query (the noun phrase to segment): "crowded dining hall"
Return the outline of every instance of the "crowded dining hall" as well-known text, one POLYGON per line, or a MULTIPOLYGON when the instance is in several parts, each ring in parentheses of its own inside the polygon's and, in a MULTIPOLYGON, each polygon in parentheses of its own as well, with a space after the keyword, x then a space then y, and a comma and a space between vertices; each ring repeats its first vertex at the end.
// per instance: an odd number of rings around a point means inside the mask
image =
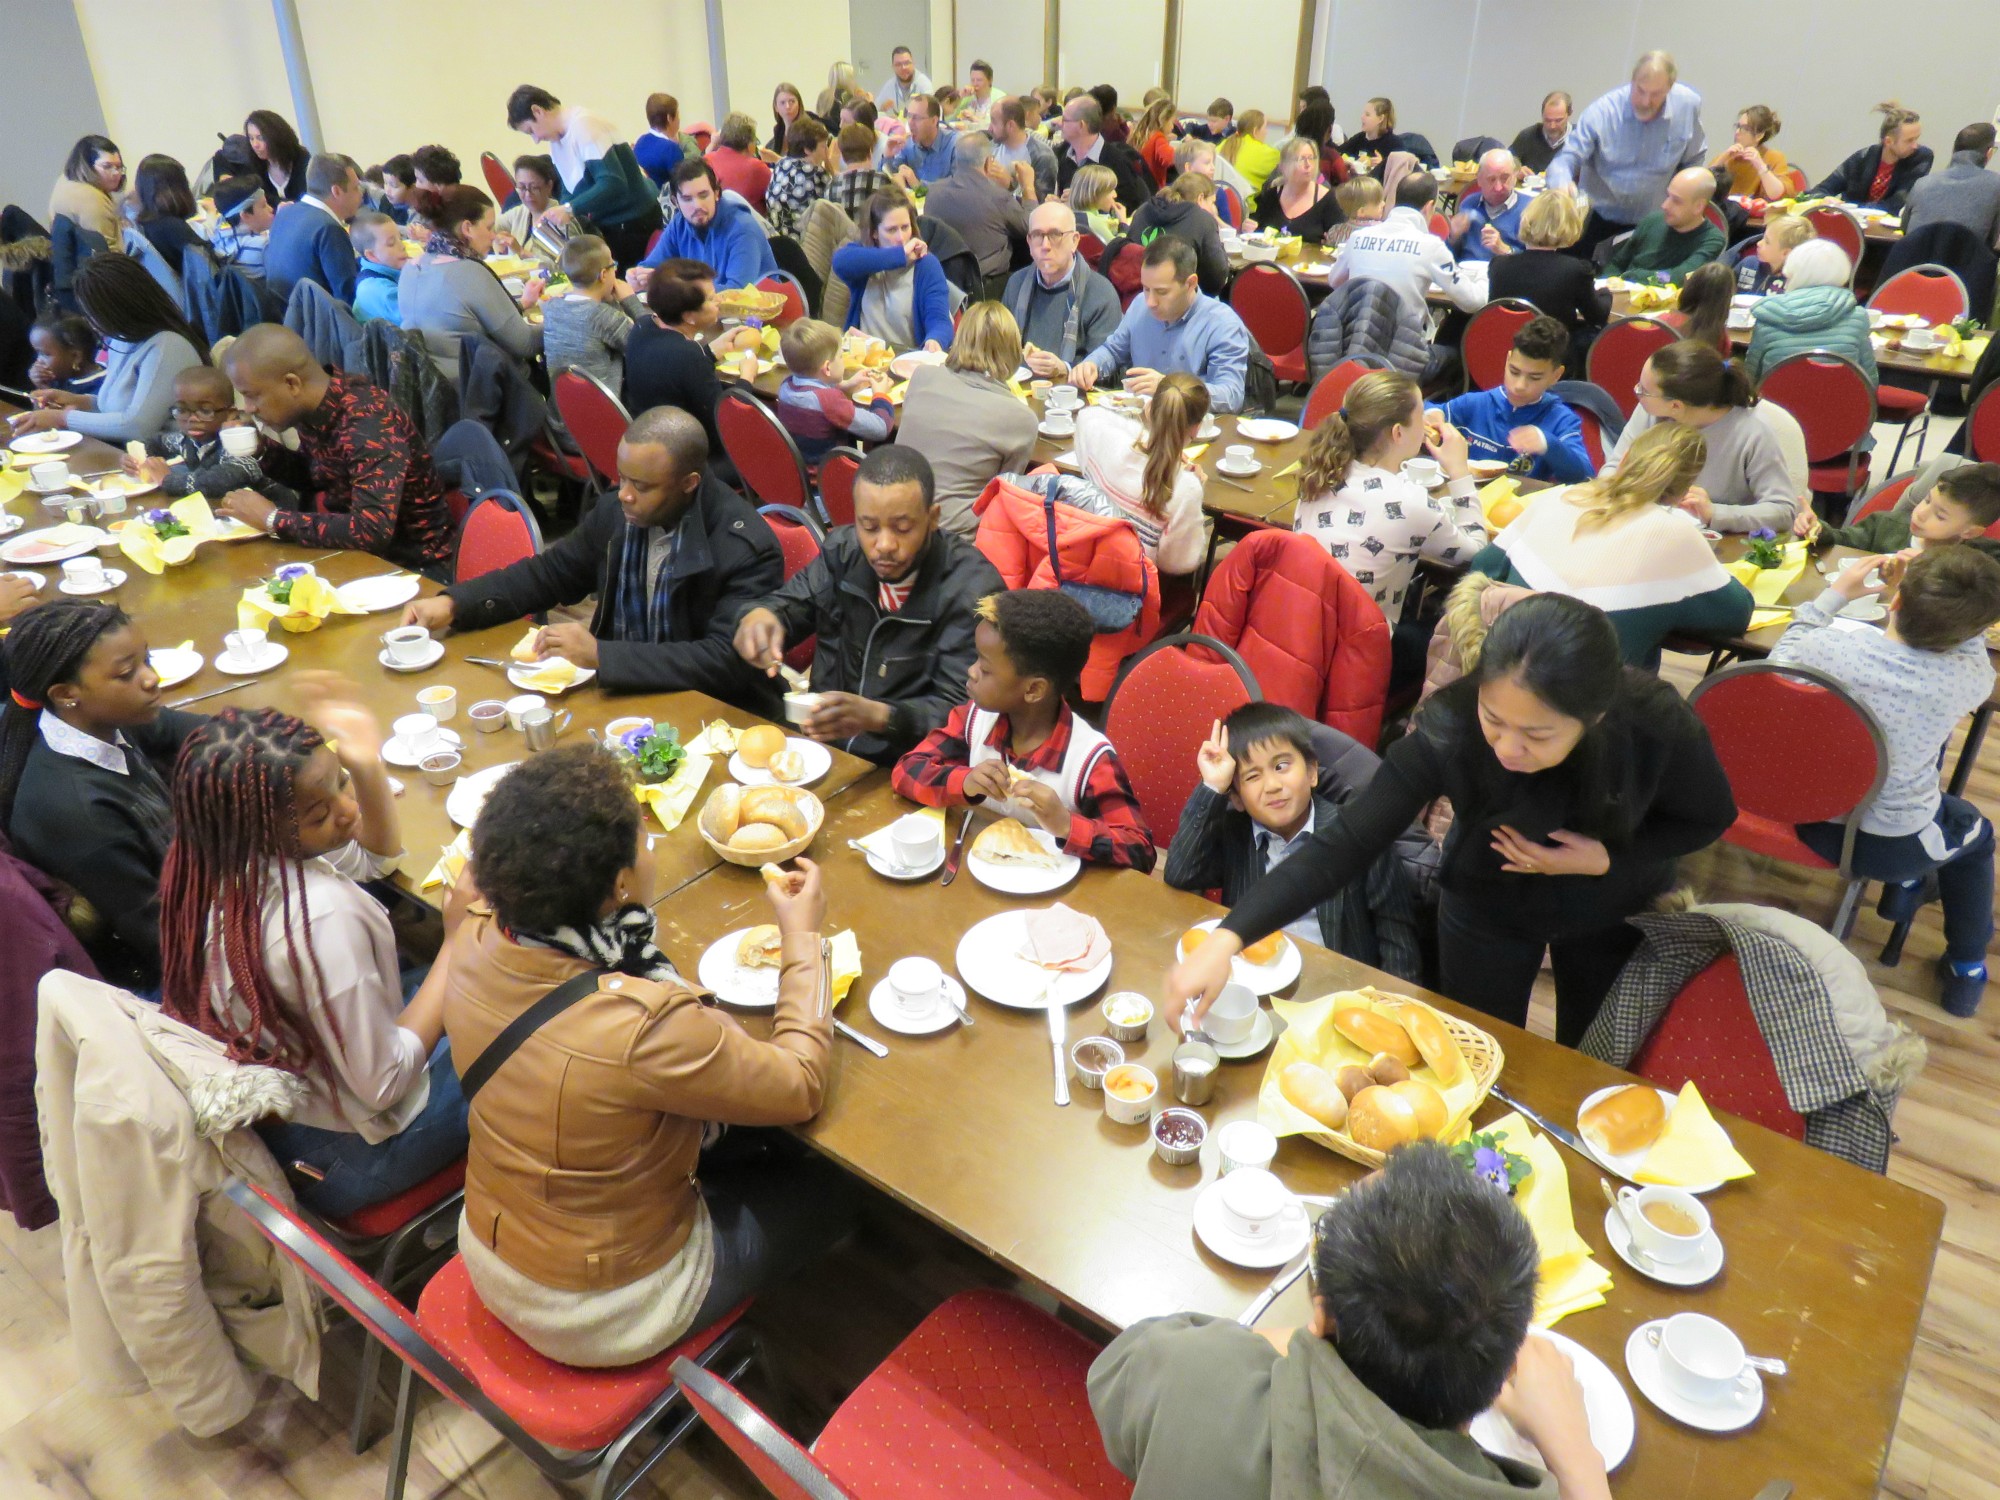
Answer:
POLYGON ((1993 997, 2000 636, 2000 166, 1990 72, 2000 15, 1912 0, 1906 20, 1957 40, 1902 52, 1781 0, 1789 60, 1639 0, 1604 0, 1552 47, 1546 10, 1503 0, 1446 17, 1338 0, 1074 0, 1042 7, 611 0, 588 18, 499 4, 186 0, 165 29, 121 0, 57 0, 9 23, 23 89, 0 180, 0 1493, 182 1500, 290 1496, 1485 1500, 1981 1500, 1999 1466, 1999 1008, 1993 997))

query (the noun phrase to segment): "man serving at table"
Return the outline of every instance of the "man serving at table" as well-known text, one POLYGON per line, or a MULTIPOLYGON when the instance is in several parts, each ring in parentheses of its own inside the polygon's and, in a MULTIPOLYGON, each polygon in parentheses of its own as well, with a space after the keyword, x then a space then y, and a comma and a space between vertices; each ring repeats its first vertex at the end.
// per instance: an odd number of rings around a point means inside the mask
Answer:
POLYGON ((1705 161, 1705 139, 1700 118, 1700 95, 1677 81, 1677 69, 1671 54, 1653 50, 1639 59, 1628 84, 1603 95, 1578 114, 1545 176, 1550 189, 1581 189, 1593 204, 1590 219, 1573 253, 1588 257, 1598 244, 1633 227, 1658 203, 1674 173, 1705 161))
POLYGON ((1151 396, 1162 375, 1176 371, 1191 372, 1207 386, 1213 411, 1235 413, 1243 408, 1249 356, 1249 334, 1239 316, 1226 304, 1199 291, 1196 249, 1185 241, 1163 232, 1146 248, 1139 275, 1144 296, 1130 305, 1116 329, 1071 371, 1071 382, 1087 392, 1103 380, 1121 376, 1125 390, 1151 396))
POLYGON ((1082 352, 1097 348, 1115 332, 1123 315, 1115 288, 1078 255, 1079 236, 1073 211, 1064 203, 1053 201, 1037 205, 1028 216, 1027 242, 1032 264, 1015 271, 1007 282, 1001 299, 1020 326, 1024 343, 1024 361, 1036 377, 1065 380, 1082 352))

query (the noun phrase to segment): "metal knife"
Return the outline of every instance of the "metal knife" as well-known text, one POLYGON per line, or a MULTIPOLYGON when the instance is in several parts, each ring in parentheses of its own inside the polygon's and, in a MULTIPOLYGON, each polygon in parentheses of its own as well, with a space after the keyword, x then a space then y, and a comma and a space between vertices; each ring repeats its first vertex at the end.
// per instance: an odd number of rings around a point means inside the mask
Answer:
POLYGON ((833 1023, 834 1030, 840 1035, 880 1058, 885 1058, 889 1055, 888 1050, 884 1045, 861 1033, 842 1021, 835 1019, 833 1023))
POLYGON ((1054 1064, 1054 1103, 1058 1106, 1067 1106, 1070 1102, 1069 1080, 1067 1074, 1066 1041, 1066 1014, 1063 1002, 1053 995, 1053 985, 1047 1001, 1049 1026, 1054 1064))
POLYGON ((473 656, 468 656, 465 660, 470 663, 497 668, 504 672, 509 670, 516 664, 496 659, 473 656))
POLYGON ((217 688, 167 703, 166 707, 178 709, 211 698, 238 691, 251 684, 246 681, 236 683, 227 687, 217 688))
POLYGON ((1583 1145, 1572 1131, 1552 1123, 1541 1114, 1509 1095, 1495 1084, 1489 1091, 1491 1096, 1519 1113, 1550 1136, 1595 1165, 1602 1165, 1594 1155, 1583 1145))
POLYGON ((1236 1319, 1240 1326, 1251 1327, 1285 1291, 1305 1274, 1312 1251, 1310 1244, 1283 1267, 1267 1288, 1254 1299, 1236 1319))
POLYGON ((944 872, 940 883, 941 887, 950 885, 959 871, 962 852, 965 841, 974 812, 974 808, 968 807, 956 839, 945 863, 944 872))

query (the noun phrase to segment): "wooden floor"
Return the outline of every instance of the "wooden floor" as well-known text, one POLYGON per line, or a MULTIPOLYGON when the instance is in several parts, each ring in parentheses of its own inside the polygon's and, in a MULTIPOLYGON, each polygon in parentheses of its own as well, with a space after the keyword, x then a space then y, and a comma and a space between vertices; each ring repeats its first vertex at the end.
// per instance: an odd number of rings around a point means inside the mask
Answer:
MULTIPOLYGON (((352 1330, 330 1342, 323 1400, 310 1402, 272 1381, 252 1418, 224 1438, 198 1441, 181 1432, 154 1399, 97 1396, 80 1386, 68 1336, 58 1229, 22 1234, 0 1213, 0 1496, 7 1500, 368 1500, 381 1494, 387 1443, 355 1457, 344 1433, 357 1349, 352 1330)), ((1874 965, 1887 926, 1865 909, 1850 946, 1867 961, 1885 1004, 1928 1039, 1930 1064, 1900 1104, 1892 1176, 1945 1200, 1949 1215, 1898 1429, 1888 1455, 1883 1495, 1905 1500, 2000 1500, 2000 999, 1990 997, 1979 1018, 1957 1022, 1936 1009, 1933 961, 1943 948, 1936 907, 1925 908, 1897 970, 1874 965)), ((1001 1280, 991 1264, 910 1214, 876 1201, 857 1240, 805 1279, 761 1301, 753 1318, 772 1357, 751 1391, 794 1434, 812 1434, 836 1402, 933 1305, 961 1287, 1001 1280)), ((487 1500, 538 1500, 556 1491, 479 1421, 428 1394, 421 1407, 408 1492, 414 1500, 448 1496, 487 1500)), ((1827 921, 1836 901, 1835 884, 1718 847, 1694 862, 1691 874, 1707 898, 1766 901, 1827 921)), ((640 1493, 694 1500, 754 1500, 765 1493, 721 1446, 700 1433, 654 1474, 640 1493)), ((2000 818, 2000 733, 1989 739, 1968 791, 1989 817, 2000 818)), ((1666 675, 1685 686, 1700 664, 1671 658, 1666 675)), ((1530 1024, 1546 1035, 1551 1015, 1539 1001, 1530 1024)))

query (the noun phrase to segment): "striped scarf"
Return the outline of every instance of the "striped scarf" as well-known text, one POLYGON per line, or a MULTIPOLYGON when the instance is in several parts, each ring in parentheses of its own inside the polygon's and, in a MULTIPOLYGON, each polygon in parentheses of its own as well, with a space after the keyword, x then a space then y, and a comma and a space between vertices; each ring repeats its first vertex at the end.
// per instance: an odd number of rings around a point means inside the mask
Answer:
POLYGON ((671 623, 669 606, 674 549, 670 546, 667 559, 655 578, 648 578, 649 541, 652 529, 626 525, 618 565, 617 591, 613 607, 613 621, 619 641, 659 643, 667 641, 671 623))
POLYGON ((588 928, 563 926, 546 933, 515 931, 508 935, 519 944, 555 949, 604 969, 659 982, 676 982, 681 979, 671 962, 653 943, 657 923, 653 910, 633 902, 588 928))

